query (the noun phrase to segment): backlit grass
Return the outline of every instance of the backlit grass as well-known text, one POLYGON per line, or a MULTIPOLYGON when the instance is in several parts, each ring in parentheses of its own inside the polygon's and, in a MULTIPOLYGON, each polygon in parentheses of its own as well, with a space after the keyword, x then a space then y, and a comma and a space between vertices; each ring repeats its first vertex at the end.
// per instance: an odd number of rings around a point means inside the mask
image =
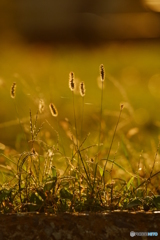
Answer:
POLYGON ((26 211, 59 212, 64 211, 76 212, 85 211, 102 211, 116 209, 154 210, 160 208, 159 184, 159 117, 158 104, 159 100, 157 75, 159 70, 158 55, 160 48, 151 44, 141 45, 111 43, 98 49, 81 49, 75 48, 65 49, 59 46, 56 50, 50 46, 26 46, 20 45, 19 47, 5 46, 0 63, 1 77, 0 94, 1 108, 1 120, 0 124, 1 132, 0 159, 1 163, 0 207, 0 213, 26 211), (68 77, 70 73, 70 90, 68 86, 68 77), (102 71, 105 67, 105 76, 102 71))

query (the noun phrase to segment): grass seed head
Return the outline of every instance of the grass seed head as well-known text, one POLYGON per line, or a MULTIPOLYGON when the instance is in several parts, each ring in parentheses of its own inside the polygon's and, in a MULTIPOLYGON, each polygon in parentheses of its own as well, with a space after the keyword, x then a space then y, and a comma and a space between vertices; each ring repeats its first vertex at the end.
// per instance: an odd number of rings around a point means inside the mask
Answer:
POLYGON ((80 94, 83 98, 85 95, 85 90, 86 92, 84 82, 81 82, 79 87, 80 93, 80 94))
POLYGON ((103 64, 101 64, 100 67, 100 76, 102 83, 104 81, 105 77, 105 72, 103 64))
POLYGON ((124 106, 124 104, 120 104, 120 109, 123 110, 124 106))
POLYGON ((44 101, 45 100, 41 99, 39 101, 39 112, 42 113, 43 112, 45 107, 44 101))
POLYGON ((16 94, 16 82, 14 82, 11 87, 10 93, 11 97, 11 98, 15 98, 16 94))
POLYGON ((76 90, 75 89, 75 84, 74 77, 74 73, 72 72, 70 72, 69 77, 69 87, 71 90, 72 91, 76 90))
POLYGON ((52 103, 49 104, 50 111, 52 115, 52 116, 57 117, 58 116, 58 112, 54 104, 52 103))

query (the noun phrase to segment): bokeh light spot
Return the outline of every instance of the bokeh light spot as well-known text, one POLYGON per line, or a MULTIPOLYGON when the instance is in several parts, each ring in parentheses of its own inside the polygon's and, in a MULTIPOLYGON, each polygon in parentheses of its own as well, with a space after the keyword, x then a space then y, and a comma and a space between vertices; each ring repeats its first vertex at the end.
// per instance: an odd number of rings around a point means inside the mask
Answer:
POLYGON ((143 108, 140 108, 136 110, 134 114, 135 122, 140 125, 145 125, 149 120, 149 114, 147 110, 143 108))
POLYGON ((160 74, 156 74, 152 76, 149 81, 148 86, 149 90, 154 97, 159 98, 160 98, 160 74))
POLYGON ((151 9, 151 10, 156 12, 160 12, 160 1, 158 0, 144 0, 144 3, 146 7, 151 9))

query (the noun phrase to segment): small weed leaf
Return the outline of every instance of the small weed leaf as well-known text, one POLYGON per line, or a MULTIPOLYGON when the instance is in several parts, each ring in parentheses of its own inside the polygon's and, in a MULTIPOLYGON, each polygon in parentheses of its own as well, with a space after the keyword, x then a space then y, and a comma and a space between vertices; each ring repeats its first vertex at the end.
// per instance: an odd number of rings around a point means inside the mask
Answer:
POLYGON ((58 178, 57 177, 57 172, 55 167, 50 168, 52 169, 52 177, 58 178))
POLYGON ((127 189, 129 189, 132 184, 132 183, 134 179, 134 177, 130 177, 132 178, 128 181, 127 185, 127 189))
POLYGON ((69 182, 63 181, 65 182, 61 182, 61 186, 66 187, 64 188, 69 188, 69 182))
POLYGON ((98 165, 100 174, 102 178, 103 172, 103 168, 98 165))
POLYGON ((6 199, 10 198, 11 196, 12 190, 11 190, 4 189, 0 191, 0 203, 6 199))
POLYGON ((142 205, 142 201, 139 199, 137 198, 132 200, 127 204, 127 208, 130 209, 137 207, 142 205))
POLYGON ((38 193, 32 193, 30 199, 30 203, 41 204, 43 203, 43 199, 41 197, 38 193))
POLYGON ((56 184, 56 182, 57 178, 55 178, 51 181, 46 182, 44 188, 44 192, 49 191, 53 189, 54 191, 56 184))
POLYGON ((143 207, 145 211, 148 211, 149 209, 154 207, 153 198, 154 197, 146 196, 144 199, 143 197, 144 201, 143 207))
POLYGON ((138 188, 136 191, 136 197, 140 197, 140 198, 144 197, 145 193, 145 188, 138 188))
POLYGON ((127 148, 124 142, 124 136, 121 140, 121 148, 127 160, 129 160, 129 153, 127 148))
POLYGON ((147 195, 144 199, 146 203, 152 203, 153 201, 153 197, 148 196, 147 195))
POLYGON ((158 196, 154 196, 153 201, 153 203, 157 209, 158 210, 160 210, 160 195, 156 195, 158 196))
POLYGON ((60 197, 64 199, 67 199, 72 200, 73 196, 74 195, 70 193, 67 189, 63 188, 60 190, 60 197))
POLYGON ((44 189, 36 189, 36 195, 40 200, 41 201, 45 200, 46 198, 45 194, 43 190, 44 189))
POLYGON ((42 205, 38 205, 34 203, 29 203, 28 202, 27 207, 29 211, 30 212, 34 212, 39 210, 41 206, 42 205))

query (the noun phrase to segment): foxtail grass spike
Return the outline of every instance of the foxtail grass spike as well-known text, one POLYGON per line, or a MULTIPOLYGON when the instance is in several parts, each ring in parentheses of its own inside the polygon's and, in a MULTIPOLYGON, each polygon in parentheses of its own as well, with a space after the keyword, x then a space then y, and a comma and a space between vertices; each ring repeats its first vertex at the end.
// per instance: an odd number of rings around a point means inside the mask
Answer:
POLYGON ((11 87, 10 93, 11 97, 11 98, 15 98, 16 94, 16 82, 14 82, 11 87))
POLYGON ((57 117, 58 116, 58 112, 54 104, 52 103, 49 104, 50 111, 52 115, 52 116, 57 117))
POLYGON ((71 90, 72 91, 76 90, 75 89, 75 84, 74 77, 74 73, 72 72, 70 72, 69 77, 69 87, 71 90))
POLYGON ((105 72, 103 64, 101 64, 100 67, 100 76, 102 83, 104 81, 105 77, 105 72))
POLYGON ((80 94, 83 98, 85 95, 85 90, 86 92, 85 87, 85 86, 84 82, 81 82, 79 87, 80 93, 80 94))
POLYGON ((44 112, 45 104, 44 105, 44 101, 45 100, 41 99, 39 101, 39 112, 42 113, 44 112))

